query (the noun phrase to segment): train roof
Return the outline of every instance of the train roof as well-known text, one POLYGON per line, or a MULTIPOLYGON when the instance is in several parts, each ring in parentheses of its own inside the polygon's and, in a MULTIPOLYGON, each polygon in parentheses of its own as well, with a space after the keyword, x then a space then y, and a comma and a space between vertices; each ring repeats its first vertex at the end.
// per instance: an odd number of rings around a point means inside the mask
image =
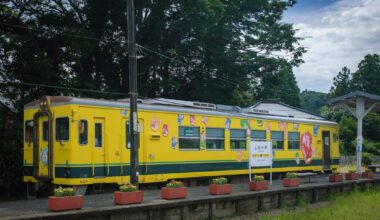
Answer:
MULTIPOLYGON (((321 117, 319 118, 304 118, 296 117, 293 115, 276 114, 276 112, 266 111, 252 111, 252 107, 244 109, 237 106, 223 105, 209 103, 188 101, 169 99, 158 98, 156 99, 150 99, 138 100, 138 109, 157 111, 162 111, 176 113, 203 114, 227 117, 238 117, 260 119, 275 120, 300 123, 315 124, 337 125, 337 123, 332 121, 327 120, 321 117)), ((110 100, 86 98, 82 98, 67 96, 50 96, 51 106, 55 106, 73 104, 77 105, 92 106, 107 107, 125 109, 129 109, 129 99, 114 100, 110 100)), ((38 108, 39 99, 25 105, 24 110, 29 109, 38 108)))

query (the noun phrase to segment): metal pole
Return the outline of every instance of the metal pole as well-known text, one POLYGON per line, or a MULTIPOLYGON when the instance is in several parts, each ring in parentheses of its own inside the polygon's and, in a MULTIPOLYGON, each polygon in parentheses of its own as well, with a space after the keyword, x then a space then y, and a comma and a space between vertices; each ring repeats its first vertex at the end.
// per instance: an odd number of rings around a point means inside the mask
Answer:
POLYGON ((362 98, 358 98, 356 101, 356 108, 357 126, 357 144, 356 148, 357 152, 357 173, 360 174, 361 174, 361 169, 362 151, 362 144, 363 140, 362 131, 362 123, 364 115, 365 105, 365 100, 362 98))
POLYGON ((139 176, 138 167, 138 128, 137 105, 137 63, 136 54, 135 31, 135 21, 134 4, 133 0, 127 0, 127 18, 128 44, 129 66, 129 83, 130 107, 129 128, 131 148, 130 157, 130 182, 134 185, 138 186, 138 174, 139 176))

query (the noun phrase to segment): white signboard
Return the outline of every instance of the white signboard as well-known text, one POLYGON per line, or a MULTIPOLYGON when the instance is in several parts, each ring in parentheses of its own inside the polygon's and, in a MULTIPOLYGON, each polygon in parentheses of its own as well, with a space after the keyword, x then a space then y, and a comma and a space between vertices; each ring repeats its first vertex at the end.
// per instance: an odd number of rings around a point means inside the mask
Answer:
POLYGON ((272 164, 272 149, 271 142, 269 141, 256 141, 252 140, 250 146, 250 158, 249 162, 251 167, 270 167, 272 164))
POLYGON ((273 158, 272 149, 272 145, 271 141, 261 141, 253 140, 250 142, 249 153, 249 178, 251 182, 251 168, 254 167, 270 167, 270 185, 272 182, 272 166, 273 158))

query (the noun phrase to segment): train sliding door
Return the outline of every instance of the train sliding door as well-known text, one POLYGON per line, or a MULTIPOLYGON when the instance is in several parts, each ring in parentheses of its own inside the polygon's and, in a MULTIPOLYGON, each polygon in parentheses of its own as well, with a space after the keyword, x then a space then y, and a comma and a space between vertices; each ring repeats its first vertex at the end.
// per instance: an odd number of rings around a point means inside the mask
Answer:
POLYGON ((101 178, 106 176, 105 152, 106 145, 105 136, 105 122, 104 118, 94 118, 94 125, 93 130, 94 128, 93 135, 94 133, 93 146, 93 156, 94 176, 96 178, 101 178))
POLYGON ((322 135, 323 151, 323 168, 326 169, 330 169, 331 162, 330 151, 330 131, 322 131, 322 135))

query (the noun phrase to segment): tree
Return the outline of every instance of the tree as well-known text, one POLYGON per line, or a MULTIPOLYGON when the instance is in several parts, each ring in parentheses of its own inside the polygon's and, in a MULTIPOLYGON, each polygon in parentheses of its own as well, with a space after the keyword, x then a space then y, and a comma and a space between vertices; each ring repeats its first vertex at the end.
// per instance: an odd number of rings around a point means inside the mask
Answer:
POLYGON ((352 85, 352 90, 359 90, 370 93, 380 95, 380 59, 379 55, 375 54, 371 55, 372 54, 367 54, 364 58, 358 65, 358 69, 354 74, 352 78, 351 87, 352 85))
POLYGON ((348 68, 347 67, 343 67, 342 69, 334 79, 333 86, 331 87, 329 97, 331 98, 343 95, 349 93, 351 90, 351 86, 352 74, 348 68))
POLYGON ((327 105, 328 97, 326 93, 324 93, 312 91, 304 90, 306 91, 302 91, 300 95, 301 101, 301 108, 306 110, 317 114, 321 114, 321 108, 327 105))

